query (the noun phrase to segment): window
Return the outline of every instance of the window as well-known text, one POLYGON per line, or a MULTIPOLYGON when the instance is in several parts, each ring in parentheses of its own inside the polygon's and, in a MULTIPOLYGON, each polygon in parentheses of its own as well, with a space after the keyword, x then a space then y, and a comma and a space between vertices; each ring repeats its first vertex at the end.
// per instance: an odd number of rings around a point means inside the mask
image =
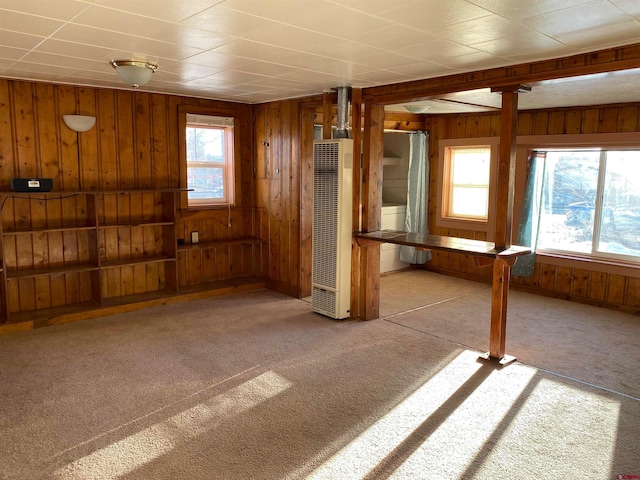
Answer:
POLYGON ((445 201, 443 202, 445 216, 452 218, 487 220, 488 216, 488 209, 491 147, 462 147, 460 148, 448 148, 448 178, 445 201))
POLYGON ((495 165, 497 161, 498 147, 498 138, 477 138, 475 139, 463 139, 440 141, 439 171, 443 173, 437 180, 438 194, 436 225, 441 227, 469 229, 491 233, 494 213, 495 165))
POLYGON ((186 118, 186 142, 187 188, 193 190, 188 192, 188 206, 213 205, 223 205, 232 204, 234 200, 233 191, 234 180, 233 153, 233 118, 193 114, 187 113, 186 118))
POLYGON ((566 252, 583 256, 614 258, 635 261, 640 260, 640 150, 586 148, 588 149, 550 149, 537 151, 537 156, 542 162, 537 250, 566 252))

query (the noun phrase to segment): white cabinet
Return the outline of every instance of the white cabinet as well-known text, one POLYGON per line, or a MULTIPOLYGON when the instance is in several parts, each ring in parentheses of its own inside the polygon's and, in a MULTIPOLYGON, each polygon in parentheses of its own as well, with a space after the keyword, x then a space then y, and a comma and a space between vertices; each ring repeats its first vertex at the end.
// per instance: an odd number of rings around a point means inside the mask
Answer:
MULTIPOLYGON (((406 205, 392 204, 383 204, 382 208, 381 229, 396 230, 403 231, 406 211, 406 205)), ((380 248, 380 272, 382 273, 405 268, 409 266, 408 263, 400 261, 400 246, 398 245, 383 243, 380 248)))

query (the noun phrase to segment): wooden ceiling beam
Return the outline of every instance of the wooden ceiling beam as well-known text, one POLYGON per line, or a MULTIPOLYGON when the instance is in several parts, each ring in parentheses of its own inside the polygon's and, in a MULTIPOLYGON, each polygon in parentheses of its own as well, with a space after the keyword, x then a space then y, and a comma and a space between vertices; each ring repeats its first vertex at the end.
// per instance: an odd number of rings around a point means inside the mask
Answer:
POLYGON ((370 87, 362 90, 365 102, 383 105, 421 100, 442 94, 486 88, 498 88, 562 78, 640 68, 640 43, 561 58, 466 73, 376 87, 370 87))

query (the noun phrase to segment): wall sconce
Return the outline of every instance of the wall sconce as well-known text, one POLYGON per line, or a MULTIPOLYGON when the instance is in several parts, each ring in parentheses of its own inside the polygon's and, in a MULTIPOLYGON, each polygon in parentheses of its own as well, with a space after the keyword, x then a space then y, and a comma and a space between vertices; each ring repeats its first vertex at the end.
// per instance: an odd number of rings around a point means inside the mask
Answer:
POLYGON ((96 121, 96 117, 92 116, 78 115, 63 115, 63 120, 66 125, 71 129, 77 132, 84 132, 90 129, 94 126, 96 121))
POLYGON ((416 114, 422 114, 429 110, 430 107, 426 105, 405 105, 404 107, 408 112, 416 114))
POLYGON ((125 60, 112 60, 110 63, 124 82, 136 88, 149 82, 153 73, 158 69, 158 65, 143 61, 125 60))

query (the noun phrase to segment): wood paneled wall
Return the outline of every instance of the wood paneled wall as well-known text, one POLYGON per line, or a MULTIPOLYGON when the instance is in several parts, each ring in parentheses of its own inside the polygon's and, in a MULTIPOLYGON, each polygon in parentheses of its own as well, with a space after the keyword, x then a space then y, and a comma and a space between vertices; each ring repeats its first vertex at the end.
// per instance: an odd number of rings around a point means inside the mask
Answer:
MULTIPOLYGON (((534 276, 530 278, 512 277, 512 287, 536 293, 619 309, 640 314, 640 278, 613 273, 607 273, 584 264, 579 267, 559 266, 545 261, 543 257, 538 256, 534 276)), ((597 107, 544 110, 523 112, 519 114, 518 135, 594 134, 599 133, 634 132, 640 131, 640 106, 633 104, 597 107)), ((431 232, 435 234, 486 240, 484 232, 436 227, 436 180, 441 173, 438 169, 439 141, 445 139, 499 136, 500 115, 498 113, 440 116, 426 116, 425 129, 429 131, 430 181, 429 215, 431 232)), ((471 256, 435 251, 427 269, 487 282, 491 279, 491 269, 478 267, 471 256)))
POLYGON ((322 103, 321 97, 312 97, 304 99, 276 102, 259 105, 255 110, 256 203, 259 212, 260 236, 268 245, 268 255, 267 278, 269 287, 296 297, 303 297, 311 294, 311 248, 312 156, 314 112, 316 107, 322 103))
MULTIPOLYGON (((0 189, 9 190, 11 179, 17 177, 47 177, 53 179, 54 190, 65 192, 176 188, 181 187, 178 124, 178 112, 181 105, 210 109, 213 114, 234 116, 236 123, 236 207, 178 212, 177 221, 178 237, 188 239, 191 231, 200 231, 200 242, 257 236, 260 228, 254 197, 253 119, 251 105, 142 92, 82 87, 0 79, 0 189), (96 126, 86 132, 76 133, 64 125, 63 114, 91 115, 97 117, 96 126)), ((266 260, 259 245, 228 244, 213 248, 182 251, 178 254, 178 279, 184 285, 249 276, 264 276, 266 260)), ((82 274, 67 274, 61 287, 20 286, 20 309, 53 306, 58 302, 82 301, 90 297, 90 292, 78 286, 90 284, 82 279, 82 274)), ((45 202, 41 206, 25 204, 33 212, 38 212, 34 221, 50 226, 60 222, 80 222, 86 206, 80 205, 82 196, 45 202)), ((104 298, 132 293, 131 285, 143 285, 148 274, 145 267, 134 271, 134 278, 123 270, 114 269, 113 279, 122 279, 102 286, 104 298)), ((49 259, 71 255, 71 249, 85 249, 84 233, 74 235, 59 233, 60 242, 42 247, 49 259)), ((2 217, 6 225, 15 225, 29 216, 10 201, 3 206, 2 217)), ((38 263, 38 248, 31 245, 16 262, 38 263)), ((131 201, 126 213, 134 216, 143 206, 131 201)), ((139 248, 125 245, 124 240, 119 239, 122 248, 139 248)))

